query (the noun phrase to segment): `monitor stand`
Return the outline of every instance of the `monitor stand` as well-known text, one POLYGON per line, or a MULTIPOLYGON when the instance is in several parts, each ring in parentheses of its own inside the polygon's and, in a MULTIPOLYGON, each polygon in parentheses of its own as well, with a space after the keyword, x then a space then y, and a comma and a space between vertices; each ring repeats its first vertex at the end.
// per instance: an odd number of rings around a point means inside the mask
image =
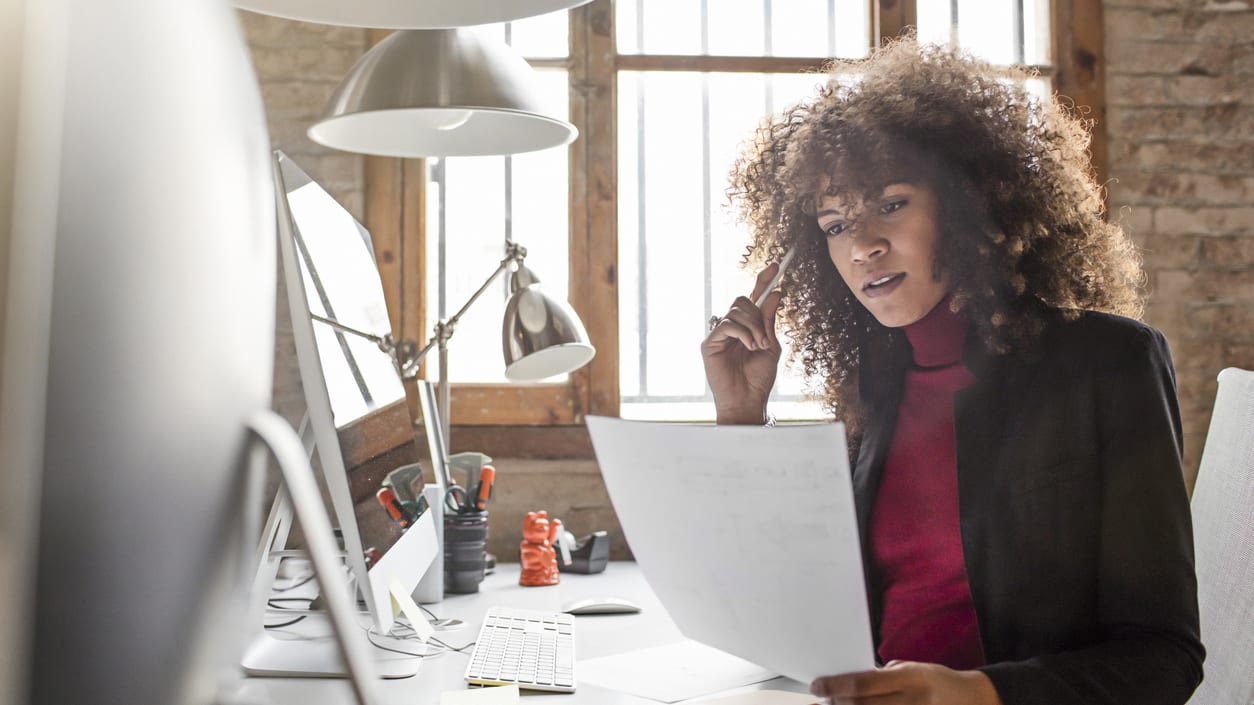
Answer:
MULTIPOLYGON (((240 663, 247 675, 269 677, 313 677, 344 678, 350 675, 344 660, 342 647, 330 618, 324 613, 306 614, 299 624, 276 633, 263 627, 267 602, 282 558, 294 555, 306 555, 305 551, 284 550, 292 524, 293 508, 287 492, 281 491, 276 494, 258 552, 258 568, 251 593, 253 602, 249 622, 251 640, 240 663)), ((378 676, 388 679, 408 678, 417 674, 421 658, 376 650, 370 656, 378 676)), ((346 586, 345 572, 336 570, 330 577, 318 571, 318 584, 330 579, 346 586)), ((323 508, 319 496, 318 507, 323 508)))
MULTIPOLYGON (((262 442, 252 444, 250 468, 264 468, 264 450, 268 449, 277 461, 282 481, 276 502, 284 511, 272 512, 260 544, 266 550, 258 557, 266 570, 259 571, 253 586, 263 581, 272 583, 279 561, 270 550, 275 536, 281 534, 285 543, 291 524, 293 511, 301 523, 311 561, 320 586, 333 636, 313 643, 326 643, 328 651, 335 654, 336 673, 324 673, 320 675, 348 675, 357 702, 361 705, 380 702, 376 690, 377 675, 376 662, 362 636, 347 586, 343 580, 333 530, 301 439, 282 417, 269 410, 260 410, 247 419, 248 428, 262 442)), ((265 592, 253 593, 249 627, 262 624, 252 618, 263 618, 270 588, 267 584, 265 592)), ((261 648, 261 653, 274 654, 287 650, 292 645, 284 640, 282 649, 261 648)), ((294 656, 278 664, 289 668, 301 662, 294 656)), ((330 659, 320 658, 304 662, 314 666, 328 664, 330 659)), ((301 670, 300 675, 311 676, 320 674, 301 670)), ((302 653, 299 646, 294 653, 302 653)))
MULTIPOLYGON (((339 643, 335 638, 328 619, 323 615, 309 615, 302 624, 301 634, 285 633, 283 638, 267 632, 260 633, 248 646, 241 662, 246 673, 251 676, 276 677, 316 677, 343 678, 348 676, 339 643)), ((381 651, 371 659, 379 676, 386 679, 412 678, 417 672, 421 663, 419 658, 381 651)))

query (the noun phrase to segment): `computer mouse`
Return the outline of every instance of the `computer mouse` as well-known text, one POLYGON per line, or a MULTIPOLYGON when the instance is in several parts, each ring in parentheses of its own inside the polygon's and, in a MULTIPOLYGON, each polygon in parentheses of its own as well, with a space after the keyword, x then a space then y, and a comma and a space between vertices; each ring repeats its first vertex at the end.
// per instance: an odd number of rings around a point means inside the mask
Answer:
POLYGON ((561 607, 559 611, 575 615, 614 614, 635 613, 641 610, 640 606, 625 598, 605 595, 586 597, 572 600, 561 607))

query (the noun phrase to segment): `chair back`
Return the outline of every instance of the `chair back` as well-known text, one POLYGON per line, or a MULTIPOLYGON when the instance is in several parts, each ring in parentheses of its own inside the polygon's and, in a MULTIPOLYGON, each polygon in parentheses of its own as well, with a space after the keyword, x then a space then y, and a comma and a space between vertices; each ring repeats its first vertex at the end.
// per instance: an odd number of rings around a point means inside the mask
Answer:
POLYGON ((1191 502, 1194 529, 1202 640, 1207 650, 1204 680, 1188 703, 1192 705, 1254 705, 1254 372, 1229 367, 1219 374, 1218 392, 1191 502))

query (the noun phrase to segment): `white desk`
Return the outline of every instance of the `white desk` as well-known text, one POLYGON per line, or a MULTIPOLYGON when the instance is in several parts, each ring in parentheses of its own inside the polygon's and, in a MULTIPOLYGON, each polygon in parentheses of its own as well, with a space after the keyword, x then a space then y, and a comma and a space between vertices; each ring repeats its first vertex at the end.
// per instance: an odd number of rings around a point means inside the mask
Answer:
MULTIPOLYGON (((595 575, 562 574, 559 586, 525 588, 518 585, 519 564, 499 564, 495 574, 487 577, 476 595, 448 595, 443 602, 425 605, 440 617, 457 617, 466 624, 458 631, 440 631, 438 637, 457 647, 475 640, 487 607, 500 605, 556 612, 564 603, 580 597, 611 594, 629 598, 643 608, 639 614, 582 616, 576 618, 576 661, 675 642, 684 639, 649 587, 634 562, 611 562, 606 571, 595 575)), ((438 705, 442 691, 466 689, 463 676, 469 655, 452 652, 425 659, 416 677, 381 682, 378 689, 384 705, 438 705)), ((334 679, 250 678, 243 683, 245 700, 282 705, 351 705, 355 702, 347 681, 334 679)), ((601 688, 579 681, 575 694, 554 694, 523 690, 526 705, 643 705, 657 702, 601 688)), ((807 686, 782 677, 741 690, 765 688, 806 692, 807 686)))

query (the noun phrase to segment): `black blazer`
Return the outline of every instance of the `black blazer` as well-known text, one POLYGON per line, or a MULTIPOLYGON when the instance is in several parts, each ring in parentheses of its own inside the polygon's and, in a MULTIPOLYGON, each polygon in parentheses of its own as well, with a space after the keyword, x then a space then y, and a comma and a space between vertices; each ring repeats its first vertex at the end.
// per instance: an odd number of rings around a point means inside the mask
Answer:
MULTIPOLYGON (((978 341, 968 339, 963 360, 977 380, 954 396, 960 527, 966 567, 987 665, 983 667, 1006 705, 1083 703, 1184 704, 1202 677, 1203 648, 1200 640, 1190 512, 1181 467, 1181 432, 1173 369, 1166 341, 1156 329, 1126 318, 1089 312, 1070 322, 1054 312, 1032 359, 1017 355, 988 355, 978 341)), ((874 630, 878 644, 879 588, 867 544, 870 515, 896 419, 906 361, 900 355, 863 364, 863 398, 870 402, 871 416, 859 448, 853 479, 874 630)))

